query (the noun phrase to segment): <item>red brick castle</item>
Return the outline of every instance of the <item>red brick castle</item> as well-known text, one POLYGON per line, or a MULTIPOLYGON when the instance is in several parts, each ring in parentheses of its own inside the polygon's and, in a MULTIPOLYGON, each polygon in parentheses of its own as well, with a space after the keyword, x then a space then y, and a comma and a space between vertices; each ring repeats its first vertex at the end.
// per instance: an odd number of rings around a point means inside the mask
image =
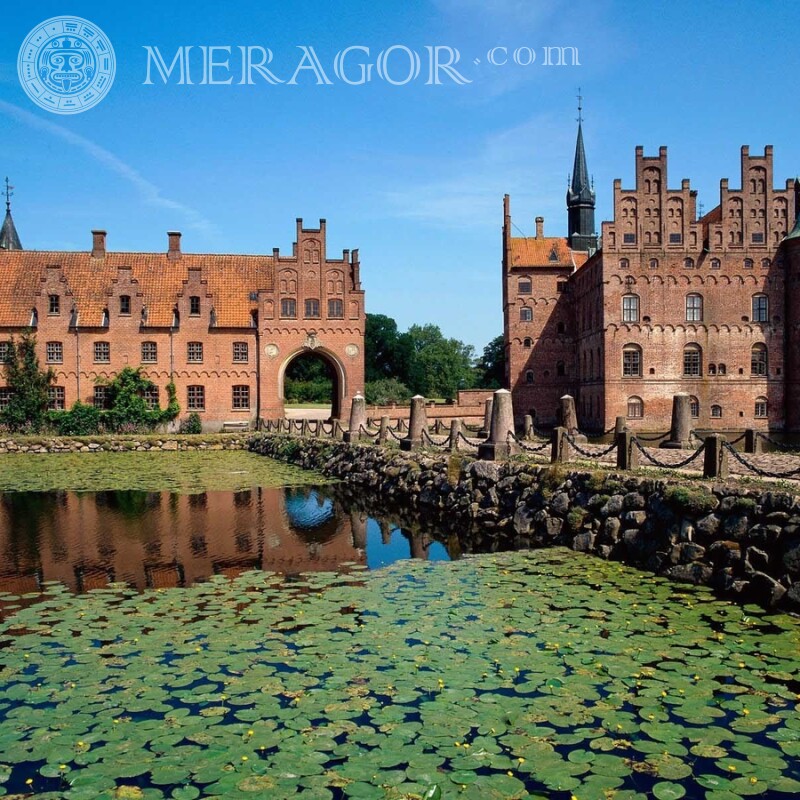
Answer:
MULTIPOLYGON (((281 417, 284 413, 283 383, 286 366, 301 354, 315 352, 331 365, 334 376, 332 416, 347 416, 351 397, 364 389, 364 293, 361 287, 358 250, 345 250, 340 258, 331 258, 326 249, 326 221, 320 220, 319 228, 304 228, 300 218, 296 225, 296 241, 289 256, 276 249, 265 255, 186 254, 181 249, 181 233, 169 232, 167 250, 161 253, 113 252, 106 249, 106 231, 92 231, 92 249, 78 252, 24 251, 12 219, 7 189, 5 220, 0 231, 0 350, 7 347, 8 338, 30 328, 35 331, 40 362, 53 368, 57 377, 50 393, 51 409, 67 409, 77 400, 103 407, 105 389, 95 381, 111 377, 126 366, 141 367, 159 389, 149 400, 163 407, 167 401, 166 384, 175 382, 182 417, 195 411, 202 417, 204 430, 219 430, 226 424, 281 417)), ((0 406, 8 397, 8 389, 0 386, 0 406)))
POLYGON ((580 120, 574 165, 568 197, 568 237, 545 237, 543 218, 536 218, 536 237, 513 237, 509 196, 504 199, 502 272, 507 378, 518 417, 531 412, 540 426, 555 424, 559 396, 574 395, 582 428, 598 431, 610 428, 618 415, 626 416, 631 428, 655 431, 669 429, 673 394, 688 391, 696 428, 726 430, 746 428, 800 431, 800 218, 800 182, 788 180, 783 188, 774 188, 772 146, 757 156, 742 147, 740 188, 731 188, 726 178, 720 182, 720 204, 698 219, 697 194, 684 179, 679 188, 669 188, 665 146, 654 156, 645 156, 641 147, 636 147, 636 184, 631 190, 614 181, 614 220, 602 223, 602 238, 596 236, 594 222, 595 195, 589 179, 580 120))

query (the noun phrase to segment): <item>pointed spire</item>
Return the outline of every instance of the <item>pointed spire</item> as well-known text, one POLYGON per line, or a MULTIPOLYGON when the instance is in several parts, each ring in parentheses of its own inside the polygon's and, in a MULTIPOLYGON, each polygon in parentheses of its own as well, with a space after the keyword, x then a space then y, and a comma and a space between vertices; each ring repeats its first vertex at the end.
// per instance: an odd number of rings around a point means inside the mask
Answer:
POLYGON ((796 178, 794 183, 795 197, 795 205, 796 221, 793 229, 787 234, 786 239, 795 239, 800 238, 800 178, 796 178))
POLYGON ((23 249, 11 215, 11 208, 10 199, 13 194, 13 188, 10 184, 7 176, 5 182, 6 214, 0 232, 0 249, 11 250, 21 250, 23 249))
POLYGON ((578 88, 578 127, 574 161, 571 180, 567 193, 568 223, 569 246, 577 250, 591 250, 597 247, 597 238, 594 232, 594 216, 596 195, 593 189, 593 182, 589 177, 582 130, 583 114, 583 97, 578 88))

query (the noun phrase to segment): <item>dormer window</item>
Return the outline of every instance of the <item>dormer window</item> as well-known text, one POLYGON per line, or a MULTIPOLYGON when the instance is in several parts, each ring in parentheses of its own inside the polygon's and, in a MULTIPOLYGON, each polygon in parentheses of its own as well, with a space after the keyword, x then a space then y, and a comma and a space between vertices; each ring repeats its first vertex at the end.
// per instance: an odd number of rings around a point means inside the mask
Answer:
POLYGON ((38 328, 38 311, 34 307, 31 311, 31 315, 30 320, 29 327, 34 328, 38 328))
POLYGON ((108 308, 104 308, 102 314, 101 327, 109 327, 109 313, 108 308))
POLYGON ((200 296, 190 296, 190 316, 200 316, 201 311, 200 310, 200 296))
POLYGON ((55 294, 48 295, 48 315, 60 315, 60 296, 55 294))
POLYGON ((131 299, 129 295, 121 295, 119 299, 119 307, 121 315, 130 315, 131 311, 131 299))

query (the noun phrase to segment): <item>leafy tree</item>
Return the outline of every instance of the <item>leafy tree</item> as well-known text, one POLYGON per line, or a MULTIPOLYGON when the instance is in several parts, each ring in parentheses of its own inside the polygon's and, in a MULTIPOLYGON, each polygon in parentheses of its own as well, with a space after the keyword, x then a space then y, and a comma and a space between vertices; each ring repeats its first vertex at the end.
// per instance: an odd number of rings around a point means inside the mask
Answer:
POLYGON ((484 348, 482 356, 478 360, 476 366, 476 383, 479 388, 494 389, 503 388, 505 384, 506 355, 503 335, 499 335, 490 341, 484 348))
POLYGON ((429 397, 454 398, 459 389, 473 387, 475 376, 473 365, 474 357, 474 348, 456 339, 448 339, 444 337, 439 327, 431 323, 423 326, 412 325, 406 333, 402 335, 402 339, 409 352, 408 386, 414 392, 429 397))
POLYGON ((386 378, 397 378, 402 382, 406 382, 408 370, 408 343, 398 331, 397 322, 388 316, 379 314, 367 314, 365 329, 365 381, 371 382, 386 378))
POLYGON ((101 412, 92 405, 86 404, 76 401, 68 412, 61 411, 51 412, 49 419, 59 436, 86 436, 100 433, 101 412))
POLYGON ((403 404, 409 401, 411 397, 411 393, 407 386, 395 378, 385 378, 378 380, 365 383, 365 398, 367 403, 371 405, 389 405, 393 403, 403 404))
POLYGON ((53 369, 41 370, 36 352, 36 340, 32 331, 25 331, 18 343, 12 338, 9 343, 8 359, 5 365, 6 385, 12 392, 7 406, 0 415, 0 419, 13 431, 39 432, 47 419, 48 401, 48 389, 56 379, 53 369))
POLYGON ((146 399, 146 392, 156 388, 155 384, 141 374, 141 368, 126 367, 108 382, 97 381, 107 387, 107 398, 110 409, 105 416, 106 426, 113 431, 136 430, 151 430, 158 425, 174 419, 180 410, 177 400, 175 386, 171 383, 167 386, 168 396, 168 404, 165 409, 151 408, 146 399))
POLYGON ((332 365, 322 357, 312 354, 305 354, 293 360, 286 369, 284 384, 284 397, 287 402, 304 403, 322 403, 329 402, 332 396, 334 375, 332 365))

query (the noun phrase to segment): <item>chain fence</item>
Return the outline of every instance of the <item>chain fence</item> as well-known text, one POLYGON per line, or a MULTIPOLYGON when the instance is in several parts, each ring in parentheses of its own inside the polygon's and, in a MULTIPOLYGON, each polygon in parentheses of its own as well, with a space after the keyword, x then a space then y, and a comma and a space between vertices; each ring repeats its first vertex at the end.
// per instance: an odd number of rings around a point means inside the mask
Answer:
POLYGON ((781 471, 775 471, 767 470, 758 466, 745 457, 728 442, 723 442, 723 446, 728 453, 739 463, 749 471, 761 477, 765 477, 779 479, 784 479, 796 477, 800 475, 800 467, 791 470, 781 471))
POLYGON ((584 449, 575 439, 574 437, 565 431, 564 438, 576 452, 585 457, 596 459, 609 454, 617 448, 617 444, 616 440, 607 447, 602 450, 597 452, 584 449))
POLYGON ((535 452, 537 453, 542 452, 551 447, 551 441, 546 441, 540 445, 530 445, 525 442, 525 440, 518 437, 513 432, 509 431, 507 439, 514 442, 526 452, 535 452))
POLYGON ((679 469, 687 466, 699 457, 705 450, 706 446, 704 441, 689 457, 675 463, 666 462, 656 458, 649 453, 639 442, 635 437, 632 442, 637 448, 640 453, 647 461, 656 466, 668 469, 679 469))
POLYGON ((768 435, 761 432, 757 432, 757 436, 779 450, 786 452, 796 452, 800 451, 800 445, 794 445, 777 441, 768 435))

